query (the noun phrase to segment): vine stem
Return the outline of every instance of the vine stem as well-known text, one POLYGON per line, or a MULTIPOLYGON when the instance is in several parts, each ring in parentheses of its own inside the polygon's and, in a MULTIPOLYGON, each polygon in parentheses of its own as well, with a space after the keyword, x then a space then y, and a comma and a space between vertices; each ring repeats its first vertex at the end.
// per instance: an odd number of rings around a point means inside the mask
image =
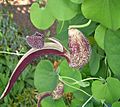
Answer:
POLYGON ((22 56, 25 55, 17 52, 16 53, 4 51, 0 51, 0 54, 6 54, 13 55, 22 56))
POLYGON ((94 97, 92 96, 81 106, 84 107, 85 107, 88 102, 94 97))
POLYGON ((102 103, 106 106, 104 107, 108 107, 106 103, 102 103))
POLYGON ((104 102, 106 101, 102 101, 101 99, 101 103, 106 107, 108 107, 108 105, 104 102))
POLYGON ((79 88, 73 86, 69 84, 62 80, 62 79, 59 74, 59 80, 66 85, 70 87, 80 91, 87 95, 88 96, 92 97, 91 96, 91 95, 83 90, 79 88))
POLYGON ((87 78, 80 81, 84 82, 90 80, 102 80, 99 78, 87 78))
POLYGON ((105 56, 105 64, 109 67, 107 68, 108 70, 108 74, 107 72, 108 77, 111 77, 111 71, 107 61, 107 58, 105 56))
POLYGON ((73 78, 65 76, 60 76, 61 79, 67 79, 75 81, 75 83, 79 83, 79 81, 78 81, 73 78))
POLYGON ((108 76, 111 77, 112 73, 111 75, 111 71, 109 67, 108 68, 108 76))
POLYGON ((68 29, 75 28, 83 28, 89 26, 91 22, 91 20, 89 20, 86 24, 80 25, 70 25, 68 29))
POLYGON ((64 21, 63 21, 60 29, 58 33, 59 34, 62 30, 64 26, 64 21))
POLYGON ((71 84, 79 84, 80 81, 83 82, 90 80, 100 80, 101 81, 103 79, 97 78, 91 78, 93 77, 89 78, 88 78, 78 81, 73 78, 65 76, 59 76, 63 79, 69 79, 75 81, 75 82, 71 84))

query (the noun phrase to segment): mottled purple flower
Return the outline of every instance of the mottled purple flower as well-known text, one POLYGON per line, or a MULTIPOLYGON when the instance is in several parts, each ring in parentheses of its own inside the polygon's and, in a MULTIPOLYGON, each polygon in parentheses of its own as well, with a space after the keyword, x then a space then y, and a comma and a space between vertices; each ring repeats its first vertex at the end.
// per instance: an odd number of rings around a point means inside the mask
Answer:
POLYGON ((69 37, 69 43, 70 57, 70 63, 69 63, 71 67, 78 68, 80 68, 84 66, 88 61, 90 56, 91 50, 90 46, 88 41, 82 33, 83 32, 78 31, 80 30, 74 29, 69 29, 68 33, 69 37))
POLYGON ((30 47, 38 49, 43 47, 44 45, 44 35, 38 32, 35 33, 35 34, 31 36, 27 36, 26 39, 27 42, 30 47))

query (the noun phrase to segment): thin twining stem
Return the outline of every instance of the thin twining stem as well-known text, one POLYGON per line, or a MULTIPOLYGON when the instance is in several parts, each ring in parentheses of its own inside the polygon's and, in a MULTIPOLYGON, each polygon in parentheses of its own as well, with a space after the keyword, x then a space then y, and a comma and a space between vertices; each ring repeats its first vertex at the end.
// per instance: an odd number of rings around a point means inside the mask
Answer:
POLYGON ((80 84, 78 83, 80 82, 75 79, 70 77, 64 76, 60 76, 61 79, 68 79, 74 81, 74 82, 70 84, 80 84))
POLYGON ((74 89, 78 90, 82 92, 88 96, 92 97, 91 96, 91 95, 83 90, 79 88, 73 86, 67 83, 63 80, 62 79, 59 75, 59 80, 66 85, 74 89))
POLYGON ((75 28, 83 28, 89 26, 91 22, 91 20, 89 20, 86 24, 80 25, 70 25, 68 29, 75 28))
POLYGON ((106 103, 103 103, 105 107, 108 107, 106 103))
MULTIPOLYGON (((76 82, 77 83, 78 83, 80 82, 74 79, 74 78, 63 76, 59 76, 59 80, 61 81, 68 86, 75 89, 80 91, 84 93, 89 96, 91 97, 82 105, 82 107, 86 107, 85 106, 93 97, 93 96, 83 90, 76 87, 72 86, 69 84, 67 84, 69 83, 64 81, 61 79, 66 79, 64 78, 69 79, 70 79, 76 82)), ((88 79, 84 79, 84 81, 88 80, 99 79, 100 81, 100 78, 86 78, 88 79)), ((82 81, 82 80, 81 79, 81 81, 82 81)))
POLYGON ((80 82, 84 82, 90 80, 100 80, 101 81, 103 79, 99 78, 91 78, 93 77, 89 78, 88 78, 78 81, 75 79, 70 77, 64 76, 59 76, 63 79, 68 79, 74 81, 74 82, 70 84, 74 85, 72 84, 78 84, 79 86, 80 82))
POLYGON ((102 78, 94 78, 90 77, 92 78, 87 78, 80 81, 84 82, 90 80, 100 80, 101 82, 102 78))
POLYGON ((58 33, 58 34, 61 33, 62 30, 64 26, 64 21, 62 21, 62 24, 58 33))
POLYGON ((16 53, 4 51, 0 51, 0 54, 6 54, 13 55, 22 56, 25 55, 17 52, 16 53))
POLYGON ((108 106, 105 102, 105 100, 101 100, 101 102, 105 107, 109 107, 108 106))
POLYGON ((92 96, 81 106, 84 107, 85 107, 88 102, 94 97, 92 96))

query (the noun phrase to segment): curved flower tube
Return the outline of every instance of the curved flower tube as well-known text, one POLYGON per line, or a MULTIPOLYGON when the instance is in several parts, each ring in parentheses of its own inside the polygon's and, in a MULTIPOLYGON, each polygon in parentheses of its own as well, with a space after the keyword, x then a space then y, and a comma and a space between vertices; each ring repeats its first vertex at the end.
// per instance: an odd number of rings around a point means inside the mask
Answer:
POLYGON ((90 48, 89 44, 87 40, 84 36, 79 30, 75 29, 69 29, 69 33, 68 31, 69 37, 69 44, 70 52, 62 46, 62 45, 59 41, 54 38, 48 38, 49 41, 44 43, 43 42, 42 36, 37 33, 36 33, 32 36, 31 37, 27 37, 27 41, 28 43, 32 48, 21 58, 13 72, 9 80, 5 89, 0 98, 1 99, 5 97, 10 91, 13 86, 20 75, 29 63, 36 58, 40 57, 41 56, 51 54, 60 56, 65 57, 67 61, 71 67, 78 67, 80 68, 85 65, 88 61, 90 54, 90 48), (43 44, 39 44, 39 42, 41 43, 43 44), (41 37, 36 37, 39 36, 41 37))
POLYGON ((64 48, 59 45, 55 43, 46 43, 43 48, 39 49, 38 49, 33 48, 31 49, 21 58, 13 72, 5 89, 0 98, 1 99, 7 95, 11 89, 18 78, 19 76, 26 67, 32 60, 41 56, 49 54, 53 54, 61 56, 67 58, 67 59, 69 63, 69 60, 66 54, 66 51, 63 49, 61 48, 64 48))

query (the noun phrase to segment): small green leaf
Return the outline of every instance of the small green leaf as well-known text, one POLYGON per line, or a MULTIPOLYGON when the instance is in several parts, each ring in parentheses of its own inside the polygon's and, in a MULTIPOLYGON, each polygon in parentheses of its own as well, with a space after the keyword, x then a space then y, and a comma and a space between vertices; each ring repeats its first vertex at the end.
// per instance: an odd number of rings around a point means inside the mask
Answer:
POLYGON ((15 84, 13 89, 12 92, 13 95, 17 95, 17 94, 22 92, 22 91, 25 86, 24 81, 20 80, 22 81, 19 81, 15 84))
MULTIPOLYGON (((69 77, 74 79, 78 81, 82 80, 82 77, 80 71, 76 69, 69 67, 69 66, 66 60, 64 60, 60 65, 59 67, 60 71, 60 75, 63 76, 69 77)), ((63 80, 67 82, 73 86, 78 88, 81 86, 77 84, 78 85, 74 84, 76 85, 72 85, 73 82, 76 82, 69 79, 65 78, 63 80)), ((76 89, 71 88, 65 85, 64 92, 72 92, 76 90, 76 89)))
MULTIPOLYGON (((74 93, 73 91, 73 100, 71 102, 71 106, 69 107, 82 107, 82 106, 89 97, 85 94, 84 93, 79 91, 75 91, 74 93)), ((87 107, 87 106, 88 105, 84 106, 87 107)), ((91 105, 91 107, 92 107, 92 106, 91 105)))
POLYGON ((120 7, 120 1, 118 0, 84 0, 82 4, 82 11, 85 17, 94 21, 100 22, 103 25, 111 29, 116 30, 119 28, 120 28, 120 13, 119 15, 120 7))
POLYGON ((44 30, 48 28, 54 23, 55 19, 51 14, 49 11, 49 8, 48 10, 47 5, 44 9, 43 7, 41 8, 40 8, 38 3, 33 3, 30 10, 30 18, 33 24, 33 25, 39 29, 40 29, 44 30))
POLYGON ((112 105, 112 107, 120 107, 120 102, 114 102, 112 105))
POLYGON ((71 103, 71 106, 69 107, 79 107, 81 105, 82 106, 81 102, 78 100, 77 99, 73 99, 71 103))
POLYGON ((104 37, 106 32, 106 28, 101 25, 100 25, 96 28, 94 37, 98 45, 103 49, 104 49, 104 37))
POLYGON ((84 1, 82 0, 72 0, 70 1, 77 4, 80 4, 84 1))
POLYGON ((61 26, 62 26, 60 22, 59 21, 57 28, 58 26, 57 30, 58 28, 58 35, 57 33, 56 38, 60 40, 64 47, 65 45, 65 48, 68 48, 68 30, 67 32, 69 25, 69 23, 68 22, 64 22, 64 24, 61 32, 59 34, 59 30, 61 26))
POLYGON ((82 87, 86 87, 90 86, 90 83, 88 82, 79 81, 80 86, 82 87))
POLYGON ((100 66, 100 55, 98 54, 97 53, 95 49, 92 51, 91 59, 90 57, 89 65, 91 74, 91 75, 95 75, 98 71, 100 66))
POLYGON ((0 73, 0 96, 3 90, 3 86, 4 88, 8 80, 8 78, 9 77, 5 76, 5 74, 0 73))
POLYGON ((105 50, 107 57, 108 63, 110 67, 114 74, 118 75, 119 77, 120 75, 120 30, 116 31, 108 30, 106 32, 105 39, 105 43, 104 41, 105 45, 105 50))
POLYGON ((117 101, 120 97, 120 91, 119 93, 120 87, 120 81, 117 79, 110 77, 109 76, 106 80, 106 82, 104 83, 101 81, 99 81, 97 80, 92 83, 92 91, 94 98, 96 98, 98 100, 105 100, 107 102, 112 104, 113 102, 117 101))
POLYGON ((3 35, 0 31, 0 40, 2 40, 3 35))
POLYGON ((44 101, 43 99, 41 103, 42 107, 66 107, 63 99, 55 100, 54 100, 50 97, 45 98, 44 101))
MULTIPOLYGON (((73 98, 72 103, 70 107, 83 107, 81 106, 85 103, 79 101, 79 100, 74 99, 73 98)), ((93 102, 89 102, 91 103, 87 103, 84 107, 94 107, 93 104, 93 102)), ((85 101, 84 100, 84 102, 85 102, 85 101)))
POLYGON ((79 8, 80 11, 80 9, 79 5, 73 3, 69 0, 48 0, 48 7, 51 13, 56 19, 61 20, 68 20, 72 18, 77 14, 79 8))
POLYGON ((96 76, 100 77, 105 78, 108 76, 108 68, 106 64, 105 65, 105 60, 101 60, 100 62, 100 66, 99 70, 96 75, 96 76))
POLYGON ((35 86, 39 92, 52 91, 53 91, 57 84, 57 80, 58 80, 57 74, 53 71, 53 66, 51 62, 47 60, 41 60, 39 64, 37 66, 35 72, 34 78, 34 82, 35 86))

